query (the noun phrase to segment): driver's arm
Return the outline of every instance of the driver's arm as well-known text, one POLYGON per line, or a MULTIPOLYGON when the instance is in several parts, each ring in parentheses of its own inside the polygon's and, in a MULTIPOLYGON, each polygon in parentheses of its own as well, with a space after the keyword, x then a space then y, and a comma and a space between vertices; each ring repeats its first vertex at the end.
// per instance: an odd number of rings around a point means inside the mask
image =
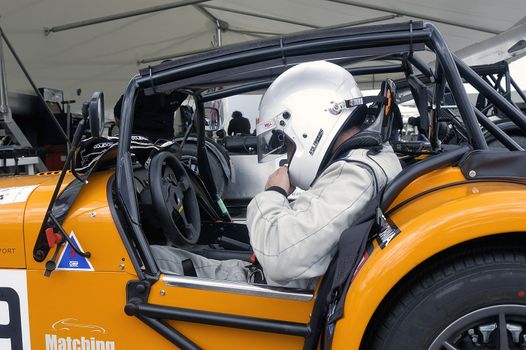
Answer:
POLYGON ((275 284, 294 286, 302 286, 291 282, 310 279, 324 274, 334 254, 341 233, 355 221, 374 194, 373 175, 369 170, 356 163, 341 161, 330 165, 311 188, 299 196, 292 205, 283 194, 275 191, 266 191, 257 195, 250 203, 247 210, 247 222, 251 243, 257 258, 263 268, 269 284, 275 284))

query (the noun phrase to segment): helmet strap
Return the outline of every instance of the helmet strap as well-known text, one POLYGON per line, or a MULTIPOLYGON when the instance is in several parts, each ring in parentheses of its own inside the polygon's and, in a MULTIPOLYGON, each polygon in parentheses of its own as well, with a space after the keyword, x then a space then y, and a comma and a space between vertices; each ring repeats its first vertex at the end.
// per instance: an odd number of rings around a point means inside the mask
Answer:
POLYGON ((348 108, 349 108, 370 103, 375 103, 384 104, 388 102, 388 98, 384 96, 380 96, 376 95, 378 96, 368 96, 362 97, 346 100, 344 101, 347 109, 348 108))

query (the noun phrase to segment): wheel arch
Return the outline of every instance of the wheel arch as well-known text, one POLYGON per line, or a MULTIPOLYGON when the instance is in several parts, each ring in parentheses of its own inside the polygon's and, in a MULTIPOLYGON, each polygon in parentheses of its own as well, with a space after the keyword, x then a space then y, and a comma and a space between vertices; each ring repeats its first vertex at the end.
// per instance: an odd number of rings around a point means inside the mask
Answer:
MULTIPOLYGON (((402 282, 420 268, 453 250, 489 240, 494 243, 502 239, 515 239, 526 233, 526 192, 523 184, 488 182, 474 184, 464 183, 429 193, 406 204, 390 217, 401 230, 400 234, 393 239, 385 249, 381 249, 374 240, 374 249, 355 277, 346 297, 344 309, 344 317, 337 322, 334 332, 333 349, 358 349, 364 336, 366 329, 384 301, 402 282)), ((521 244, 526 248, 526 239, 521 238, 521 244)))
POLYGON ((377 307, 368 322, 360 344, 360 349, 364 350, 368 348, 368 344, 373 340, 374 334, 374 330, 381 324, 383 317, 390 307, 392 302, 401 296, 407 289, 411 285, 421 278, 425 272, 436 267, 445 265, 446 261, 456 256, 476 251, 480 252, 484 249, 488 251, 496 250, 500 248, 509 247, 526 249, 526 232, 506 232, 493 235, 478 237, 452 246, 430 257, 416 266, 400 279, 396 284, 384 297, 377 307))

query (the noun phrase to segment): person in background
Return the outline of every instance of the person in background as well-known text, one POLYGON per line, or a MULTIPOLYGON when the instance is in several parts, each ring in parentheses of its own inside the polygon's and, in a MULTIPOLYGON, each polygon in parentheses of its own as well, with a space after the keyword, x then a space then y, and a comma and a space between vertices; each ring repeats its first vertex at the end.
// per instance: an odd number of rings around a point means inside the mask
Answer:
POLYGON ((243 117, 242 113, 239 111, 234 111, 232 114, 232 118, 230 122, 229 121, 228 131, 228 135, 234 135, 238 134, 249 135, 251 127, 250 126, 250 122, 247 118, 243 117))

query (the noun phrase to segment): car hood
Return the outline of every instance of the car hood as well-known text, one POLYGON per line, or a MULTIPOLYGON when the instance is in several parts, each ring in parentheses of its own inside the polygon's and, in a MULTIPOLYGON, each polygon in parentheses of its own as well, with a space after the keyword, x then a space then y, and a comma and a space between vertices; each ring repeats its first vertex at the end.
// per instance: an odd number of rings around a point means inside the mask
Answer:
MULTIPOLYGON (((26 213, 28 211, 37 212, 39 217, 43 217, 47 207, 46 205, 32 206, 28 204, 32 198, 37 197, 48 203, 51 197, 59 176, 59 172, 50 172, 29 176, 17 176, 6 178, 0 178, 0 231, 1 235, 0 240, 0 268, 25 268, 24 239, 24 228, 26 213)), ((70 175, 67 175, 64 182, 63 188, 73 181, 74 177, 70 175)))

